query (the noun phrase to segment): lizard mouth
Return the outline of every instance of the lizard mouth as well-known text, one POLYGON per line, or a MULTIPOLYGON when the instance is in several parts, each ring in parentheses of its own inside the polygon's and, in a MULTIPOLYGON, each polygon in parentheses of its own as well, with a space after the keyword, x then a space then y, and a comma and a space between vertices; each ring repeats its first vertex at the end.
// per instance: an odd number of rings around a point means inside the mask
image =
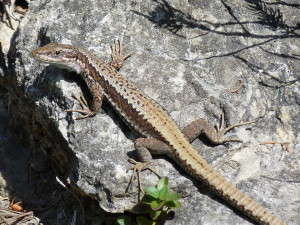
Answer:
POLYGON ((40 61, 42 61, 46 62, 46 57, 43 56, 39 51, 39 49, 36 49, 31 52, 31 53, 34 58, 40 61))

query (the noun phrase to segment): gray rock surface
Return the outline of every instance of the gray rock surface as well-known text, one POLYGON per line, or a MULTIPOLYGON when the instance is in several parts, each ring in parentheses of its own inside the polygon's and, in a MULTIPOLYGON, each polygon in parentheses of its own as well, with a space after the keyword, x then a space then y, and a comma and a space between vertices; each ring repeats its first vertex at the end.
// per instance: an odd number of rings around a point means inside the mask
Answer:
MULTIPOLYGON (((135 135, 127 128, 108 104, 104 104, 102 113, 84 120, 75 120, 77 113, 65 113, 65 109, 80 107, 71 96, 75 94, 90 98, 85 86, 76 74, 37 62, 29 55, 33 49, 51 42, 64 43, 86 48, 109 62, 110 56, 110 46, 116 38, 124 42, 124 51, 133 53, 121 70, 122 74, 135 83, 138 88, 149 95, 164 107, 181 127, 198 118, 205 118, 213 124, 219 124, 220 115, 224 112, 227 125, 256 119, 257 123, 233 129, 227 136, 236 136, 244 142, 215 146, 209 145, 202 136, 192 144, 221 174, 254 199, 289 224, 299 224, 300 195, 299 178, 300 125, 299 50, 300 46, 299 3, 294 1, 258 3, 261 1, 178 1, 158 1, 154 0, 138 1, 107 0, 99 1, 42 1, 30 2, 28 12, 12 37, 9 52, 1 56, 0 85, 5 103, 13 120, 14 130, 21 129, 18 134, 22 141, 32 149, 31 169, 37 173, 49 169, 80 198, 84 197, 83 208, 93 199, 105 212, 120 213, 127 211, 139 211, 134 207, 138 202, 137 182, 125 193, 132 172, 125 172, 131 166, 127 160, 129 156, 135 156, 133 142, 135 135), (46 159, 50 167, 40 169, 46 159), (242 84, 238 92, 232 91, 242 84)), ((186 174, 172 161, 160 156, 155 162, 154 167, 161 175, 169 177, 171 189, 182 195, 182 208, 175 210, 175 217, 164 224, 206 224, 252 224, 247 219, 227 205, 212 193, 203 189, 201 182, 196 181, 186 174)), ((154 186, 159 179, 153 174, 145 171, 142 175, 143 187, 154 186)), ((96 217, 91 209, 89 219, 96 217)))

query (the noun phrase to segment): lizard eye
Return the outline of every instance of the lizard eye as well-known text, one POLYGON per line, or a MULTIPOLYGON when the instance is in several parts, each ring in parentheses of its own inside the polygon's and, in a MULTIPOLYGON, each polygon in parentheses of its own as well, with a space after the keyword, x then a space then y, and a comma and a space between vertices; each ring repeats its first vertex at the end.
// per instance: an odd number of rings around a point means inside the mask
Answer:
POLYGON ((60 54, 60 51, 56 51, 55 54, 58 55, 60 54))

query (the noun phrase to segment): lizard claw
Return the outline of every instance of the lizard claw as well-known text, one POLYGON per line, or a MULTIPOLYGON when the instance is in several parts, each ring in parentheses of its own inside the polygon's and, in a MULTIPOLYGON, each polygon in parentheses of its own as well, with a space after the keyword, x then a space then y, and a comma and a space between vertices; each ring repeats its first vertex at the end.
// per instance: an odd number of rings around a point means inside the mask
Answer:
POLYGON ((81 119, 82 119, 94 116, 97 113, 89 109, 88 105, 85 99, 81 96, 79 97, 73 94, 72 97, 79 102, 79 103, 82 108, 83 109, 68 109, 64 111, 67 112, 78 112, 84 114, 81 116, 76 117, 76 120, 81 119))
MULTIPOLYGON (((224 113, 222 113, 221 116, 221 123, 219 127, 217 127, 217 132, 219 137, 223 137, 227 132, 236 127, 248 124, 254 123, 257 121, 252 121, 240 123, 232 125, 226 128, 223 127, 225 127, 224 123, 225 125, 224 117, 224 113)), ((234 141, 235 142, 242 142, 242 140, 235 138, 229 138, 231 139, 226 139, 222 140, 222 143, 234 141)))
POLYGON ((118 40, 115 40, 113 45, 111 47, 112 52, 111 57, 111 62, 109 64, 114 67, 114 68, 118 70, 123 66, 123 62, 133 54, 128 54, 125 56, 123 56, 122 46, 122 42, 118 40))
POLYGON ((133 159, 129 158, 128 161, 133 164, 135 165, 133 166, 126 171, 133 170, 130 181, 127 187, 125 192, 129 192, 128 191, 131 185, 133 180, 137 177, 138 179, 139 190, 144 194, 144 192, 142 186, 140 175, 139 175, 141 171, 148 169, 149 170, 156 174, 160 179, 161 177, 155 170, 150 167, 150 164, 153 163, 149 161, 145 162, 138 162, 133 159))

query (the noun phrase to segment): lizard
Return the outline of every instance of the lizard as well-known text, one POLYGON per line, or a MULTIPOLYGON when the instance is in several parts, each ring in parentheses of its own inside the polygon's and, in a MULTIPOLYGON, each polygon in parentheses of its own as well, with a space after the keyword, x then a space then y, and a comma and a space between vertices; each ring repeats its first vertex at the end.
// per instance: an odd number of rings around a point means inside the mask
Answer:
POLYGON ((236 124, 222 130, 217 130, 213 127, 204 119, 199 119, 191 123, 181 130, 173 119, 161 106, 148 96, 142 92, 131 82, 124 77, 119 71, 122 66, 123 61, 131 55, 123 56, 122 51, 122 43, 116 40, 112 48, 112 61, 107 63, 86 49, 75 47, 71 45, 63 44, 51 43, 32 51, 32 56, 36 59, 47 64, 53 65, 57 67, 74 71, 81 76, 86 83, 93 98, 90 107, 86 102, 79 98, 77 98, 83 109, 69 109, 64 111, 71 112, 78 112, 83 114, 76 119, 83 119, 93 116, 100 110, 103 100, 108 101, 128 126, 142 136, 135 140, 135 148, 141 160, 139 166, 144 164, 148 166, 152 158, 151 154, 165 154, 172 159, 190 175, 196 179, 204 183, 221 198, 253 220, 260 224, 277 225, 284 225, 285 223, 245 194, 224 178, 214 169, 210 166, 202 156, 192 147, 191 142, 194 140, 203 132, 213 144, 222 144, 229 141, 238 141, 235 139, 223 139, 223 135, 232 128, 247 123, 236 124))

